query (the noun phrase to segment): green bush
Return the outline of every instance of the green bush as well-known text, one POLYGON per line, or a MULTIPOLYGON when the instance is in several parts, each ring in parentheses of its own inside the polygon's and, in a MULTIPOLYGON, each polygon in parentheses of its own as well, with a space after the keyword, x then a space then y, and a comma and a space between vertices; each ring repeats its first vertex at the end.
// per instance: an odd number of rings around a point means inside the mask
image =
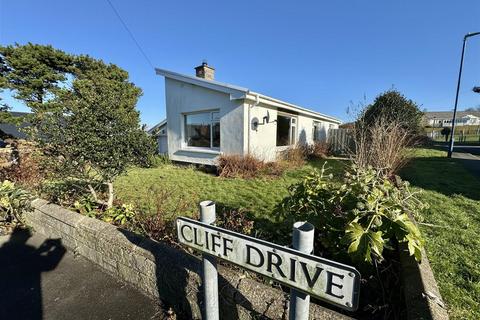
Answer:
POLYGON ((129 204, 123 204, 120 206, 114 206, 105 210, 102 216, 102 220, 106 222, 112 223, 118 225, 125 225, 133 221, 136 215, 133 205, 129 204))
POLYGON ((169 154, 160 154, 152 156, 151 155, 150 163, 150 167, 159 167, 164 165, 171 164, 172 162, 168 155, 169 154))
POLYGON ((31 209, 31 205, 32 197, 28 192, 20 188, 15 186, 13 182, 6 180, 0 184, 0 216, 1 222, 14 223, 22 223, 22 214, 23 212, 31 209))
POLYGON ((115 225, 123 226, 130 225, 134 222, 136 216, 135 207, 131 204, 114 205, 114 206, 105 209, 104 206, 100 205, 90 196, 85 196, 74 202, 74 206, 75 210, 81 214, 92 218, 96 218, 115 225))
POLYGON ((382 261, 384 249, 393 249, 395 241, 408 243, 410 255, 414 255, 417 260, 421 260, 421 250, 423 246, 423 241, 420 233, 414 222, 410 219, 410 215, 415 215, 425 207, 409 189, 408 182, 403 182, 397 176, 393 181, 385 177, 378 171, 371 168, 363 169, 353 166, 350 170, 346 171, 343 184, 334 183, 325 173, 325 169, 314 171, 298 183, 289 188, 291 195, 284 200, 281 205, 283 213, 298 219, 308 220, 316 225, 319 240, 323 247, 330 252, 345 252, 356 262, 365 262, 372 264, 373 260, 382 261))

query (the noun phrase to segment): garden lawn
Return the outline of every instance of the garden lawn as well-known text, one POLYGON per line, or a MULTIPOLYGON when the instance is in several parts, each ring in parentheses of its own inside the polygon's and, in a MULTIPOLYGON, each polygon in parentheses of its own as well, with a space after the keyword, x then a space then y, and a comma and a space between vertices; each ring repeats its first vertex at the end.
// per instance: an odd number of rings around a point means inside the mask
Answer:
POLYGON ((410 181, 417 191, 422 191, 420 198, 425 202, 429 203, 430 207, 422 216, 424 224, 419 224, 426 241, 426 250, 443 298, 447 305, 451 319, 480 319, 480 181, 466 170, 458 160, 445 158, 446 153, 441 151, 422 149, 416 151, 416 157, 401 173, 403 178, 410 181))
MULTIPOLYGON (((410 181, 415 191, 420 191, 419 198, 431 206, 421 215, 420 228, 426 241, 426 250, 443 298, 447 305, 451 319, 480 319, 480 180, 471 175, 463 166, 459 160, 445 158, 445 152, 432 149, 416 149, 413 154, 413 159, 400 173, 404 179, 410 181)), ((192 209, 201 200, 213 200, 221 205, 234 208, 244 208, 251 212, 263 232, 270 233, 280 230, 276 207, 288 193, 288 186, 301 180, 304 175, 314 168, 321 168, 324 161, 314 161, 294 170, 289 171, 278 178, 236 179, 222 178, 188 167, 168 165, 148 169, 136 168, 130 170, 127 175, 119 178, 115 184, 117 194, 122 201, 138 204, 148 204, 153 190, 168 190, 173 202, 185 199, 193 204, 192 209)), ((329 160, 327 166, 337 179, 345 167, 345 163, 337 160, 329 160)))
MULTIPOLYGON (((173 201, 184 199, 192 203, 194 209, 201 200, 213 200, 220 206, 231 208, 242 208, 253 214, 253 218, 263 232, 275 232, 274 222, 279 223, 275 208, 288 193, 287 187, 292 184, 301 180, 303 176, 315 168, 321 169, 325 161, 312 161, 296 169, 287 171, 280 177, 267 177, 251 179, 234 178, 222 178, 196 169, 192 166, 183 166, 168 164, 155 168, 134 168, 128 171, 128 175, 118 178, 115 184, 116 193, 123 202, 132 203, 139 205, 148 205, 149 201, 145 195, 164 189, 170 192, 173 201)), ((338 160, 328 160, 326 167, 330 173, 339 176, 346 164, 338 160)))

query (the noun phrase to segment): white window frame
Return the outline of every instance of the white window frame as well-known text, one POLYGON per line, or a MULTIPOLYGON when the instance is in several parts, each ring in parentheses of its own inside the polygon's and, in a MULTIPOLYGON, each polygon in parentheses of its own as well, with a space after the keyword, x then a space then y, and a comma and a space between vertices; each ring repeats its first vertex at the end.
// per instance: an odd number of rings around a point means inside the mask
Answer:
MULTIPOLYGON (((290 119, 289 141, 289 144, 286 146, 275 146, 278 148, 283 148, 295 145, 297 142, 298 130, 297 132, 298 119, 299 118, 295 115, 278 111, 277 116, 282 116, 290 119), (293 135, 293 129, 292 131, 293 126, 295 128, 295 132, 293 135)), ((278 131, 278 127, 277 125, 277 129, 278 131)))
MULTIPOLYGON (((220 151, 221 143, 219 147, 213 147, 213 124, 220 123, 220 109, 210 109, 208 110, 204 110, 184 113, 180 114, 182 115, 182 149, 189 150, 207 150, 220 151), (210 147, 206 147, 188 146, 187 142, 186 129, 186 122, 187 116, 191 115, 200 114, 206 114, 210 114, 210 124, 209 122, 210 130, 210 147), (218 118, 214 118, 213 113, 218 113, 218 118)), ((220 137, 221 139, 221 134, 220 137)))

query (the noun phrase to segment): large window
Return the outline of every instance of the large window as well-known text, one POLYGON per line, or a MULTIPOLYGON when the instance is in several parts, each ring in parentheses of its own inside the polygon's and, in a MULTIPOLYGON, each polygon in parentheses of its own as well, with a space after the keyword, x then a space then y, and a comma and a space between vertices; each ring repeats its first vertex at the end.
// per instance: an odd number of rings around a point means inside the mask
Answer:
POLYGON ((296 118, 282 114, 278 114, 277 119, 277 141, 276 146, 286 146, 295 144, 296 140, 296 118))
POLYGON ((220 128, 219 111, 213 111, 211 112, 206 112, 190 114, 185 115, 185 142, 187 146, 192 147, 215 148, 220 148, 220 128))

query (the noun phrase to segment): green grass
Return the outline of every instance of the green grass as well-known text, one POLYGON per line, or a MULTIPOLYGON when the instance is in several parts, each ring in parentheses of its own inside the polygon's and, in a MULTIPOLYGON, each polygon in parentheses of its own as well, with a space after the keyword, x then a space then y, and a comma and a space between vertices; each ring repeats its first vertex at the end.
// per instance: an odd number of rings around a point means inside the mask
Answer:
MULTIPOLYGON (((191 167, 180 166, 169 164, 149 169, 135 168, 130 170, 127 176, 120 177, 115 183, 116 193, 123 202, 130 202, 142 205, 149 201, 145 197, 151 187, 159 189, 174 190, 175 197, 186 199, 195 204, 203 200, 213 200, 219 205, 232 208, 244 208, 253 214, 256 221, 261 224, 263 230, 271 231, 275 229, 273 223, 278 222, 275 208, 288 193, 287 187, 300 180, 303 176, 314 168, 321 168, 325 161, 313 161, 297 169, 288 171, 278 178, 258 178, 254 179, 228 178, 220 178, 212 174, 206 173, 191 167)), ((340 173, 344 163, 337 160, 329 160, 327 165, 333 173, 340 173)))
POLYGON ((404 179, 409 180, 417 191, 421 191, 420 198, 430 204, 430 208, 422 215, 424 222, 436 226, 419 225, 426 240, 426 250, 443 298, 447 304, 451 319, 480 319, 480 181, 469 173, 458 160, 445 158, 445 151, 422 149, 416 152, 416 158, 401 172, 404 179))
MULTIPOLYGON (((401 173, 403 178, 410 181, 416 191, 421 191, 419 197, 431 207, 422 214, 424 223, 436 226, 419 225, 425 238, 427 254, 452 319, 480 319, 480 181, 469 173, 458 160, 445 158, 445 151, 430 149, 416 149, 413 153, 414 158, 401 173)), ((266 232, 274 232, 278 227, 277 214, 275 208, 284 197, 288 195, 287 187, 298 181, 313 168, 320 168, 324 161, 317 161, 285 173, 281 178, 237 179, 223 179, 190 167, 182 167, 174 165, 164 165, 157 168, 146 169, 136 168, 130 170, 127 176, 120 177, 115 184, 117 194, 124 201, 140 204, 149 202, 145 195, 151 187, 172 191, 173 201, 182 198, 189 200, 195 205, 201 200, 213 200, 224 206, 248 209, 266 232)), ((338 178, 346 164, 331 159, 327 165, 338 178)))

